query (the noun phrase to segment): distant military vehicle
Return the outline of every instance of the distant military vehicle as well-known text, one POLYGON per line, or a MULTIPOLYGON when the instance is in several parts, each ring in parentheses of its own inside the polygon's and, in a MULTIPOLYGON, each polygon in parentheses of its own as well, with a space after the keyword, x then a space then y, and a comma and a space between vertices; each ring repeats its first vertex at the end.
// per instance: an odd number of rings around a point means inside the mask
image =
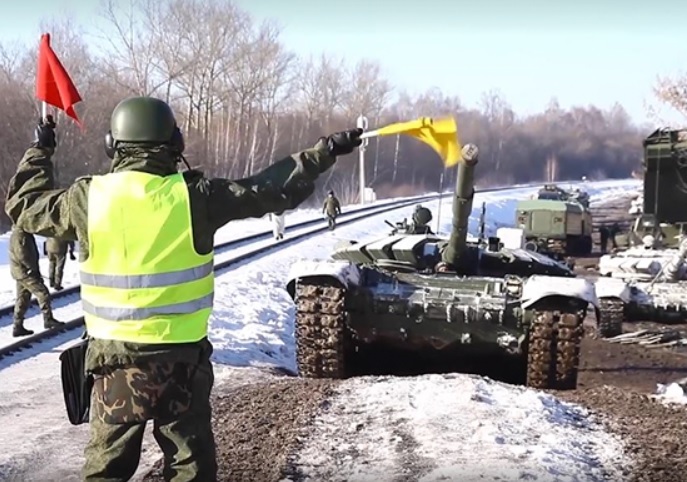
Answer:
POLYGON ((562 260, 565 256, 579 256, 591 254, 593 248, 592 233, 592 218, 589 208, 589 197, 587 192, 578 189, 567 191, 553 184, 546 184, 538 193, 535 199, 519 201, 516 206, 516 227, 523 229, 526 241, 526 249, 543 253, 562 260))
POLYGON ((687 130, 657 129, 644 140, 643 202, 641 208, 636 202, 629 210, 637 216, 628 237, 629 249, 604 256, 599 259, 599 271, 601 275, 612 279, 600 279, 596 284, 597 293, 605 297, 616 292, 618 299, 614 303, 619 313, 622 307, 623 316, 628 320, 652 320, 664 322, 683 322, 687 317, 687 268, 684 263, 687 252, 687 169, 687 130))
POLYGON ((462 357, 513 357, 506 365, 517 367, 528 387, 570 389, 576 388, 583 319, 590 303, 596 308, 598 304, 592 283, 577 277, 568 267, 546 256, 522 249, 504 249, 497 238, 488 238, 486 244, 468 241, 468 223, 474 196, 473 172, 478 161, 476 145, 466 145, 462 151, 463 160, 459 164, 453 208, 452 230, 448 239, 433 235, 397 234, 370 241, 347 243, 338 247, 331 256, 334 260, 316 261, 302 260, 293 265, 287 287, 296 304, 295 334, 297 346, 297 362, 301 376, 313 378, 341 378, 369 372, 370 366, 359 366, 360 355, 389 347, 442 362, 462 357))

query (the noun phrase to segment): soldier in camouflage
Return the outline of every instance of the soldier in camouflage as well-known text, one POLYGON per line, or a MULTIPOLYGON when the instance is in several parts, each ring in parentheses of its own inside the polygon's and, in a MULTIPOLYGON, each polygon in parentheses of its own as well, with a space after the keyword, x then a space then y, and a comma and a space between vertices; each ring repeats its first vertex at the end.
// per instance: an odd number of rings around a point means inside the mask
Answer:
MULTIPOLYGON (((126 256, 121 247, 122 240, 109 236, 109 221, 89 216, 91 208, 102 214, 104 208, 117 218, 112 221, 128 228, 139 222, 136 237, 146 232, 146 224, 140 224, 140 213, 113 209, 89 202, 90 198, 102 200, 104 194, 131 204, 147 185, 173 186, 172 191, 187 207, 178 208, 141 202, 147 209, 175 210, 175 219, 188 228, 189 235, 176 238, 181 246, 191 243, 191 253, 156 238, 139 238, 138 244, 128 245, 141 255, 152 246, 161 253, 168 248, 189 259, 212 258, 215 231, 231 220, 249 218, 296 208, 314 192, 314 181, 334 164, 337 156, 348 154, 361 143, 361 128, 338 133, 319 139, 315 146, 285 158, 251 177, 238 180, 205 177, 202 172, 188 169, 181 174, 181 192, 177 164, 183 160, 183 138, 169 106, 158 99, 140 97, 123 100, 112 113, 110 133, 106 136, 106 151, 113 160, 111 174, 77 179, 67 190, 52 190, 49 182, 53 169, 51 158, 56 146, 53 122, 41 122, 36 131, 35 142, 20 161, 17 173, 10 181, 6 206, 7 215, 22 229, 48 237, 78 240, 82 275, 87 274, 86 267, 107 264, 108 242, 119 243, 117 251, 108 253, 116 257, 126 256), (135 188, 121 187, 126 192, 120 195, 109 187, 123 179, 134 180, 135 188)), ((89 339, 85 362, 87 371, 94 376, 90 426, 92 435, 85 451, 84 480, 129 480, 136 471, 146 422, 152 419, 156 439, 164 454, 163 476, 167 481, 217 481, 217 466, 211 422, 210 396, 214 381, 211 360, 212 346, 207 337, 207 321, 211 309, 212 295, 203 299, 210 307, 189 315, 177 314, 136 322, 108 320, 106 314, 97 314, 86 302, 89 295, 82 277, 82 297, 89 339), (143 342, 127 340, 118 334, 120 329, 137 336, 134 326, 161 325, 181 334, 202 330, 195 342, 143 342), (95 335, 103 330, 112 332, 109 338, 95 335)), ((165 219, 152 219, 164 230, 179 229, 165 219)), ((168 331, 153 330, 139 336, 164 338, 168 331)), ((111 300, 101 300, 104 307, 122 302, 116 293, 111 300)), ((173 259, 165 259, 167 265, 179 263, 173 259)), ((126 279, 138 280, 135 272, 126 279)))
POLYGON ((44 243, 43 248, 44 254, 48 256, 49 262, 49 286, 59 291, 63 289, 62 282, 67 253, 69 250, 69 256, 72 261, 77 260, 74 254, 75 244, 73 240, 62 240, 58 238, 48 238, 44 243))
POLYGON ((337 216, 341 214, 341 209, 339 200, 335 196, 333 191, 329 190, 326 198, 323 204, 323 212, 325 215, 328 222, 328 226, 330 230, 334 230, 336 227, 336 220, 337 216))
POLYGON ((54 319, 51 307, 50 295, 41 275, 39 264, 39 253, 34 236, 15 225, 12 230, 10 238, 10 246, 9 259, 11 276, 16 280, 16 298, 14 312, 13 336, 17 337, 31 335, 35 332, 24 327, 24 318, 29 306, 32 293, 36 298, 43 315, 45 329, 55 328, 64 324, 54 319))

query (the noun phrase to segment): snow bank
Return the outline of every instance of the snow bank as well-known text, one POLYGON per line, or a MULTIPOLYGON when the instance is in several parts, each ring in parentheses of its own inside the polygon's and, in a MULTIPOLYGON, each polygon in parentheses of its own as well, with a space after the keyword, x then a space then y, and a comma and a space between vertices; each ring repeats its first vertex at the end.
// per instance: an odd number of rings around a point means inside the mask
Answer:
POLYGON ((603 430, 584 409, 531 389, 515 387, 470 375, 429 375, 414 378, 370 377, 347 380, 303 435, 304 444, 292 460, 295 469, 305 476, 304 480, 357 481, 391 481, 403 478, 425 482, 443 480, 521 480, 564 481, 623 480, 623 468, 627 466, 621 441, 603 430))

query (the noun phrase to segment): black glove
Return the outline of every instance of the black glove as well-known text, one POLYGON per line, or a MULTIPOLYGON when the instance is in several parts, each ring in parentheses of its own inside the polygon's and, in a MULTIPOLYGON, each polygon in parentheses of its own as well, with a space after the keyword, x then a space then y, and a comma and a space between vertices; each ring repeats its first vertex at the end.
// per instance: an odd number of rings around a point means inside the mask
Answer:
POLYGON ((362 144, 362 140, 360 137, 364 131, 359 128, 349 130, 335 133, 325 138, 325 141, 330 155, 334 157, 349 154, 357 147, 362 144))
POLYGON ((70 260, 75 261, 76 259, 76 257, 73 252, 70 252, 69 254, 70 260))
POLYGON ((57 144, 56 138, 54 130, 56 126, 52 115, 48 115, 45 120, 41 118, 34 132, 34 139, 32 145, 33 147, 50 148, 56 148, 57 144))

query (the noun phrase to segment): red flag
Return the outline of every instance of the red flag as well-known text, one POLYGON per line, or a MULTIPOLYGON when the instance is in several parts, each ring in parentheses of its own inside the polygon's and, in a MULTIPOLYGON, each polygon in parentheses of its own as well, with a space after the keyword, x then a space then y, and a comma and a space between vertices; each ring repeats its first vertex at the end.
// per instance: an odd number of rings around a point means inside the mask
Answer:
POLYGON ((70 117, 74 119, 78 126, 82 126, 74 109, 74 105, 82 100, 80 95, 62 64, 50 46, 50 34, 43 34, 41 38, 39 53, 36 84, 36 94, 38 99, 62 110, 70 117))

